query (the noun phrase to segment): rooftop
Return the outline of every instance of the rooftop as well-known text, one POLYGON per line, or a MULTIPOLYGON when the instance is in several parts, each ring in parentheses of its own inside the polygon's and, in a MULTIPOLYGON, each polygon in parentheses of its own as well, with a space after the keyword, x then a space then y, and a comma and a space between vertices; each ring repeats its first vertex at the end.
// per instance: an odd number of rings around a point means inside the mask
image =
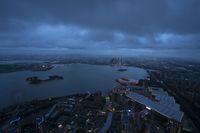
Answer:
POLYGON ((160 101, 154 101, 140 94, 133 92, 131 92, 126 96, 133 100, 137 102, 146 106, 152 110, 153 110, 166 117, 170 119, 173 119, 179 122, 181 122, 182 118, 184 113, 180 111, 180 109, 178 105, 179 104, 176 104, 174 100, 170 100, 171 98, 167 98, 167 96, 169 97, 168 94, 164 93, 162 93, 166 95, 164 96, 163 96, 161 91, 161 94, 158 94, 157 92, 157 98, 160 98, 160 101), (166 98, 162 98, 165 97, 166 97, 166 98), (170 106, 173 105, 175 106, 170 106))

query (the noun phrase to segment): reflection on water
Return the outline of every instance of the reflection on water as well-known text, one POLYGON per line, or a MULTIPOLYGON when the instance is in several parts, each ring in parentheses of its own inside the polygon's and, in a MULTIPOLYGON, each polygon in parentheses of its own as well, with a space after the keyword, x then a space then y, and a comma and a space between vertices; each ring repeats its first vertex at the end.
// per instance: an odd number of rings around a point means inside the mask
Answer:
POLYGON ((115 81, 116 78, 125 77, 127 78, 138 79, 146 77, 147 73, 144 69, 133 67, 127 67, 127 71, 121 72, 118 71, 118 68, 110 66, 97 65, 77 64, 68 64, 64 65, 57 65, 52 69, 48 71, 36 72, 24 71, 4 74, 0 74, 0 107, 6 106, 11 104, 30 100, 34 99, 38 99, 57 96, 61 96, 70 94, 74 93, 92 91, 100 90, 105 93, 111 89, 116 84, 115 81), (47 78, 50 75, 59 75, 64 77, 64 80, 58 80, 42 84, 36 85, 31 85, 26 82, 26 78, 32 76, 37 76, 43 79, 47 78))

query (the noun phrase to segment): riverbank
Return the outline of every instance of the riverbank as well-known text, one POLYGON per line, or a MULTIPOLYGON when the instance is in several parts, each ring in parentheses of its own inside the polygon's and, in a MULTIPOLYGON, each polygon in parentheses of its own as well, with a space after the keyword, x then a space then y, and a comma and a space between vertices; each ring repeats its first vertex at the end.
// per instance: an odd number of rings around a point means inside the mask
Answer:
POLYGON ((9 73, 13 72, 26 71, 47 71, 53 68, 53 65, 49 63, 16 63, 12 64, 0 64, 0 73, 9 73))

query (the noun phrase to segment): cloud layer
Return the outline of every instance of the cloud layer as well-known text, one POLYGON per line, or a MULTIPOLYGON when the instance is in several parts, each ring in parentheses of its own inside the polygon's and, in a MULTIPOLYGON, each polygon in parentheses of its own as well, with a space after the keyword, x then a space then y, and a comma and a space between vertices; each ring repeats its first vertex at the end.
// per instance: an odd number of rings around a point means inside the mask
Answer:
POLYGON ((83 50, 89 51, 92 50, 109 50, 132 49, 147 49, 160 50, 173 49, 179 50, 192 49, 200 49, 200 0, 156 0, 152 1, 146 0, 66 0, 42 0, 44 1, 38 0, 0 0, 0 48, 13 49, 27 48, 50 49, 83 50))

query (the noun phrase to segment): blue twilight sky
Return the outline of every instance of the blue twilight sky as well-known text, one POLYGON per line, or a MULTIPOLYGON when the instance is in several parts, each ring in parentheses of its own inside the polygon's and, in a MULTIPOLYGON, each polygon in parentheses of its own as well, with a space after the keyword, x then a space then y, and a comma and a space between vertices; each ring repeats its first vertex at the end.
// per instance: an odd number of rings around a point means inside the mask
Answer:
POLYGON ((31 53, 61 53, 102 54, 149 55, 182 56, 188 56, 197 58, 200 48, 200 0, 0 0, 0 52, 5 54, 14 53, 27 53, 27 51, 31 53))

